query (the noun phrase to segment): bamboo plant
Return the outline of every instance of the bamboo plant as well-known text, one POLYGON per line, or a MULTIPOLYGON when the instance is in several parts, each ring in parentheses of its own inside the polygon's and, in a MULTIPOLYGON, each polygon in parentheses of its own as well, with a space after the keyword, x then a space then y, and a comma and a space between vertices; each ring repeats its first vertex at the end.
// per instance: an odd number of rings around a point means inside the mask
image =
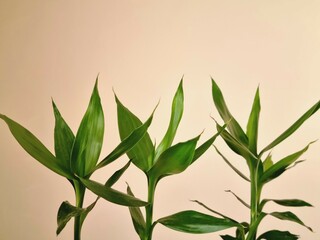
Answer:
POLYGON ((257 148, 258 136, 258 129, 260 110, 260 103, 259 88, 257 89, 248 121, 246 133, 230 112, 226 104, 222 92, 216 83, 212 78, 212 94, 215 105, 222 119, 227 125, 227 129, 224 129, 216 122, 217 129, 221 131, 221 136, 231 150, 242 157, 247 165, 249 172, 249 176, 239 170, 216 148, 217 152, 222 158, 241 178, 249 183, 251 192, 250 197, 250 203, 248 203, 234 193, 230 191, 243 205, 249 209, 250 221, 246 222, 237 221, 210 208, 201 202, 196 200, 194 201, 220 217, 211 216, 199 212, 191 211, 182 212, 174 215, 169 218, 160 219, 159 222, 173 229, 189 233, 206 233, 218 231, 233 227, 237 228, 235 236, 225 235, 220 235, 223 240, 296 240, 298 236, 288 231, 282 231, 275 229, 258 235, 258 229, 261 222, 266 216, 271 216, 281 220, 287 220, 301 225, 312 231, 310 227, 304 224, 297 215, 290 211, 281 212, 277 211, 271 212, 267 212, 263 209, 267 203, 272 202, 282 206, 291 207, 309 207, 313 205, 303 200, 297 199, 261 199, 261 195, 263 188, 266 184, 282 175, 284 172, 301 162, 300 156, 307 151, 312 142, 300 150, 289 155, 275 162, 272 158, 271 150, 294 133, 298 128, 320 108, 320 100, 314 105, 286 130, 278 137, 265 147, 259 153, 257 148), (267 156, 263 156, 268 152, 267 156))
MULTIPOLYGON (((84 221, 89 212, 93 209, 98 199, 84 209, 83 205, 86 187, 84 186, 91 183, 90 177, 94 171, 107 165, 115 160, 132 148, 144 135, 151 123, 153 115, 144 123, 137 128, 132 130, 128 136, 106 157, 98 163, 98 159, 101 151, 104 133, 104 116, 100 98, 98 91, 98 80, 97 78, 88 107, 75 136, 72 131, 62 116, 53 100, 52 103, 55 120, 54 137, 54 144, 55 156, 43 145, 44 144, 28 130, 15 121, 4 115, 0 114, 0 118, 6 122, 12 134, 24 150, 30 154, 35 159, 49 169, 68 180, 71 184, 75 193, 75 206, 71 205, 68 201, 63 202, 58 211, 57 221, 58 225, 56 234, 59 234, 71 218, 74 218, 74 240, 81 240, 81 229, 84 221)), ((102 198, 114 203, 126 206, 146 206, 148 203, 126 194, 111 188, 113 184, 117 181, 130 164, 128 163, 122 168, 114 173, 108 180, 105 185, 94 186, 93 189, 103 190, 102 198)))
MULTIPOLYGON (((145 216, 139 207, 129 207, 129 210, 133 224, 135 230, 141 240, 151 240, 154 227, 158 222, 153 219, 154 200, 157 183, 163 178, 171 175, 180 173, 187 169, 194 162, 211 146, 218 134, 217 133, 196 149, 196 147, 200 135, 192 139, 172 145, 178 127, 183 113, 184 94, 182 83, 182 79, 172 101, 171 116, 169 126, 162 140, 158 146, 152 143, 151 139, 148 133, 127 153, 133 164, 144 173, 147 179, 148 191, 148 195, 147 200, 148 204, 145 208, 145 216)), ((131 131, 142 125, 142 121, 121 103, 117 96, 115 96, 117 105, 118 123, 120 137, 122 140, 128 137, 131 131)), ((135 197, 128 183, 127 193, 135 197)), ((98 195, 102 194, 97 192, 98 195)))

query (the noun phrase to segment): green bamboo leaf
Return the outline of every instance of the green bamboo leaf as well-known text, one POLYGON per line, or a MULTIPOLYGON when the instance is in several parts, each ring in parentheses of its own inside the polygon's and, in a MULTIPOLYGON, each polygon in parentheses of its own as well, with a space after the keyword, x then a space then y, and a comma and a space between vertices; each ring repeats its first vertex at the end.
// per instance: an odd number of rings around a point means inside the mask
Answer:
POLYGON ((187 141, 179 143, 169 148, 160 155, 158 160, 148 172, 148 176, 157 182, 157 181, 166 176, 180 173, 186 169, 191 163, 193 158, 196 145, 198 140, 200 136, 187 141))
POLYGON ((294 222, 299 224, 305 227, 311 231, 312 233, 313 229, 303 223, 296 215, 291 212, 287 211, 285 212, 273 212, 268 215, 270 215, 281 220, 286 220, 294 222))
POLYGON ((269 202, 273 202, 277 204, 282 206, 293 207, 314 207, 311 204, 303 200, 297 199, 263 199, 260 204, 260 209, 262 210, 265 204, 269 202))
POLYGON ((129 162, 124 166, 118 170, 114 173, 112 175, 107 181, 104 185, 111 188, 120 178, 128 168, 130 165, 131 161, 127 161, 129 162))
POLYGON ((217 148, 215 145, 214 148, 215 148, 217 152, 230 167, 241 177, 245 180, 249 182, 250 182, 250 179, 246 176, 239 170, 234 166, 231 163, 217 148))
POLYGON ((250 151, 256 155, 257 155, 257 149, 258 133, 258 129, 260 110, 261 109, 260 105, 259 88, 257 88, 257 89, 252 107, 247 126, 247 132, 246 134, 248 138, 249 144, 248 148, 249 146, 250 151))
POLYGON ((181 80, 178 88, 175 94, 172 104, 171 112, 171 116, 169 126, 164 137, 160 143, 156 150, 155 155, 154 161, 157 161, 158 158, 161 154, 163 152, 170 147, 173 141, 183 113, 184 96, 183 89, 183 80, 181 80))
MULTIPOLYGON (((142 240, 144 236, 146 228, 146 223, 142 213, 139 207, 129 207, 129 209, 132 220, 135 230, 142 240)), ((127 194, 131 196, 135 197, 128 183, 127 185, 127 194)))
POLYGON ((246 207, 250 209, 250 205, 247 203, 241 198, 232 191, 230 190, 225 190, 225 192, 231 193, 234 197, 246 207))
POLYGON ((286 157, 282 159, 274 164, 263 173, 260 179, 261 184, 264 184, 276 178, 281 175, 284 171, 286 171, 288 167, 296 161, 297 161, 300 156, 305 152, 307 151, 309 147, 313 142, 310 142, 306 147, 301 150, 286 157))
POLYGON ((225 123, 229 122, 227 126, 232 136, 238 140, 240 142, 246 146, 248 145, 248 138, 239 124, 232 115, 227 107, 222 93, 220 89, 214 80, 211 77, 212 83, 212 94, 215 105, 221 117, 224 121, 225 123))
POLYGON ((265 172, 273 165, 272 156, 270 152, 265 160, 264 159, 263 166, 263 171, 265 172))
POLYGON ((97 163, 101 150, 102 146, 104 131, 104 116, 99 95, 98 90, 98 81, 97 79, 91 96, 90 102, 76 135, 71 157, 71 165, 74 171, 78 176, 83 177, 89 175, 95 167, 97 163))
POLYGON ((272 230, 267 232, 266 232, 259 236, 257 240, 295 240, 299 239, 299 236, 297 235, 291 234, 291 233, 287 231, 272 230))
POLYGON ((118 191, 109 187, 88 179, 80 178, 81 182, 91 191, 97 195, 103 198, 108 201, 119 205, 128 206, 139 207, 148 205, 148 203, 136 198, 126 194, 118 191))
POLYGON ((292 125, 277 138, 264 148, 259 154, 260 157, 264 152, 265 152, 271 149, 275 146, 277 145, 294 133, 303 123, 315 113, 317 112, 320 107, 320 101, 319 101, 314 105, 305 113, 292 125))
POLYGON ((96 166, 95 170, 96 170, 105 166, 109 164, 133 148, 144 136, 147 132, 148 129, 151 124, 153 118, 154 110, 151 115, 145 123, 133 130, 129 136, 123 139, 121 143, 106 157, 96 166))
POLYGON ((66 169, 70 169, 71 172, 71 162, 70 164, 72 148, 74 143, 75 137, 72 131, 61 115, 56 105, 52 99, 52 101, 53 108, 55 119, 54 136, 54 140, 55 154, 58 159, 61 160, 64 165, 66 169))
POLYGON ((58 211, 57 220, 58 228, 57 226, 56 234, 59 235, 71 218, 76 217, 81 215, 82 216, 82 220, 81 224, 82 224, 84 219, 87 215, 94 207, 97 201, 97 200, 94 202, 86 208, 82 208, 76 207, 71 204, 68 201, 64 201, 60 206, 58 211))
POLYGON ((239 224, 229 220, 230 219, 219 218, 208 215, 199 212, 188 210, 190 211, 185 211, 174 214, 157 220, 157 223, 160 223, 165 226, 174 230, 189 233, 199 234, 202 233, 210 233, 219 231, 234 227, 239 227, 239 224))
POLYGON ((65 168, 64 164, 53 155, 34 135, 28 130, 16 122, 4 115, 0 114, 0 118, 4 120, 8 126, 12 134, 24 150, 30 154, 34 158, 42 164, 48 168, 56 173, 69 179, 73 179, 73 176, 69 170, 69 169, 65 168))
MULTIPOLYGON (((150 138, 149 133, 148 135, 147 131, 140 141, 129 151, 127 153, 128 156, 137 167, 146 173, 150 169, 152 165, 152 161, 151 157, 153 150, 154 152, 154 147, 150 138)), ((118 125, 120 137, 122 141, 130 135, 134 130, 142 125, 142 122, 128 109, 120 102, 116 95, 115 96, 117 105, 118 125)))
POLYGON ((195 152, 191 163, 193 163, 199 158, 207 151, 209 147, 211 147, 216 138, 220 135, 221 131, 222 131, 226 128, 226 124, 225 123, 222 127, 222 130, 217 133, 210 138, 201 145, 195 149, 195 152))

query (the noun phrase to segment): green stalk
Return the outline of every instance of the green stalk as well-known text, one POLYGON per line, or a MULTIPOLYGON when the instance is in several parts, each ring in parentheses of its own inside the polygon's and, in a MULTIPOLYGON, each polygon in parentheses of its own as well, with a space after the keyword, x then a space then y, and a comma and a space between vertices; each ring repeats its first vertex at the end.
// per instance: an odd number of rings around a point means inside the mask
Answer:
POLYGON ((153 215, 154 197, 155 193, 156 183, 154 180, 154 179, 148 177, 148 201, 149 205, 147 206, 146 207, 146 235, 144 236, 144 240, 150 240, 152 239, 153 227, 153 215))
MULTIPOLYGON (((76 201, 76 207, 82 208, 83 206, 84 197, 85 193, 85 189, 84 185, 79 182, 75 180, 74 182, 76 201)), ((82 226, 81 219, 81 214, 80 216, 76 216, 74 222, 74 240, 81 240, 81 230, 82 226)))

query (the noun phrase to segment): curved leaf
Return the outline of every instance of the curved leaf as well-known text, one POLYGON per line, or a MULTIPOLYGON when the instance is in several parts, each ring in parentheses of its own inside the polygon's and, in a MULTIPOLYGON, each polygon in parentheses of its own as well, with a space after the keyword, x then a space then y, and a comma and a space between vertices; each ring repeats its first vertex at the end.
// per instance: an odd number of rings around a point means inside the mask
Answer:
POLYGON ((12 134, 24 150, 30 154, 34 158, 42 164, 48 168, 56 173, 69 179, 73 179, 73 175, 70 173, 69 169, 65 168, 65 165, 52 154, 33 134, 28 130, 16 122, 4 115, 0 114, 0 118, 4 120, 7 124, 12 134))
POLYGON ((55 154, 58 159, 61 160, 64 165, 66 169, 70 169, 71 172, 71 167, 70 165, 72 148, 74 143, 75 137, 72 131, 61 115, 56 105, 52 99, 52 103, 54 112, 55 119, 54 136, 54 140, 55 154))
POLYGON ((225 123, 229 122, 227 126, 232 136, 238 140, 240 142, 246 146, 248 145, 248 138, 239 124, 232 115, 227 107, 222 93, 220 89, 214 80, 211 77, 212 83, 212 94, 215 105, 221 117, 224 121, 225 123))
POLYGON ((258 129, 260 110, 260 105, 259 88, 257 88, 257 89, 252 107, 247 126, 247 132, 246 134, 248 138, 249 144, 248 148, 249 146, 250 151, 257 155, 257 149, 258 133, 258 129))
POLYGON ((148 176, 157 182, 161 178, 169 175, 181 173, 183 171, 190 165, 193 158, 196 145, 198 140, 200 136, 197 137, 185 142, 179 143, 169 148, 160 155, 158 160, 148 172, 148 176))
POLYGON ((130 135, 123 139, 121 143, 106 157, 96 166, 95 170, 96 170, 105 166, 109 164, 133 148, 144 136, 147 132, 148 129, 151 124, 153 118, 154 110, 151 115, 146 122, 139 127, 138 127, 131 132, 130 135))
POLYGON ((178 88, 175 94, 172 104, 171 112, 171 116, 169 126, 165 135, 156 150, 155 155, 154 161, 157 161, 158 157, 162 154, 161 153, 170 147, 176 134, 177 129, 183 114, 183 107, 184 99, 183 88, 182 83, 183 85, 183 80, 181 80, 178 88))
POLYGON ((105 184, 105 186, 110 187, 112 187, 120 178, 123 174, 128 168, 130 165, 131 161, 129 161, 126 165, 121 168, 114 173, 112 175, 107 181, 105 184))
POLYGON ((104 131, 104 117, 100 99, 97 86, 99 80, 97 80, 91 96, 90 102, 76 135, 71 157, 71 165, 74 171, 78 176, 82 177, 86 176, 92 172, 95 167, 99 157, 101 151, 103 139, 104 131))
POLYGON ((210 233, 219 231, 234 227, 239 227, 240 224, 234 222, 228 219, 220 218, 215 217, 198 212, 189 210, 190 211, 185 211, 174 214, 157 220, 157 223, 160 223, 167 227, 178 231, 197 234, 204 233, 210 233))
POLYGON ((257 240, 295 240, 299 239, 299 236, 297 235, 291 234, 291 233, 287 231, 272 230, 267 232, 266 232, 259 236, 257 240))
POLYGON ((319 110, 320 106, 320 101, 319 101, 314 105, 305 113, 291 126, 285 131, 277 138, 262 150, 259 154, 260 157, 264 152, 265 152, 271 149, 275 146, 277 145, 294 133, 303 123, 315 113, 319 110))
MULTIPOLYGON (((152 160, 150 157, 154 151, 154 147, 150 138, 149 133, 148 135, 147 131, 140 141, 129 151, 127 153, 128 156, 137 167, 143 171, 146 172, 151 168, 152 164, 152 160)), ((134 130, 142 125, 142 122, 128 109, 120 102, 116 95, 115 96, 117 105, 118 125, 120 137, 122 141, 130 135, 134 130)))
POLYGON ((91 191, 97 195, 103 198, 108 201, 119 205, 128 206, 139 207, 148 205, 148 203, 136 198, 121 192, 99 183, 88 179, 80 178, 81 182, 91 191))
MULTIPOLYGON (((135 230, 142 240, 144 236, 146 228, 146 223, 142 213, 139 207, 129 207, 129 209, 132 220, 135 230)), ((134 195, 129 185, 127 183, 127 194, 134 197, 134 195)))
POLYGON ((279 176, 285 171, 286 171, 288 167, 296 161, 297 161, 300 156, 305 152, 307 151, 309 147, 313 142, 310 142, 306 147, 301 150, 286 157, 277 162, 267 169, 268 170, 264 172, 261 177, 260 180, 261 183, 264 184, 274 179, 279 176))
POLYGON ((311 231, 313 231, 312 228, 311 228, 306 225, 294 214, 291 212, 288 211, 284 212, 273 212, 268 215, 270 215, 281 220, 286 220, 294 222, 299 224, 305 227, 311 231))
POLYGON ((263 199, 260 204, 260 209, 262 210, 264 206, 267 202, 273 202, 277 204, 282 206, 293 207, 314 207, 311 204, 305 201, 298 199, 263 199))

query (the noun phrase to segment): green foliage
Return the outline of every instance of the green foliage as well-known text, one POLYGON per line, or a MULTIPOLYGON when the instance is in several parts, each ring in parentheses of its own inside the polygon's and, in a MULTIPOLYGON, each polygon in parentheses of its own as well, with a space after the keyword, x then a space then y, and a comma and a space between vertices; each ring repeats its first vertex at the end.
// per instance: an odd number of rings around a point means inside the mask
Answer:
MULTIPOLYGON (((291 207, 310 207, 312 205, 302 200, 296 199, 260 199, 262 190, 264 185, 280 176, 287 170, 295 166, 299 161, 300 156, 307 151, 311 143, 301 150, 291 154, 274 163, 270 152, 263 162, 262 155, 266 152, 279 144, 294 133, 298 128, 320 108, 320 100, 313 106, 277 138, 265 147, 258 153, 257 147, 258 139, 258 130, 260 110, 261 110, 259 92, 259 88, 257 89, 252 106, 251 112, 248 120, 246 134, 228 109, 222 93, 216 82, 212 78, 212 94, 215 105, 221 117, 227 125, 227 130, 222 130, 222 128, 217 122, 217 129, 221 131, 221 136, 232 151, 244 158, 250 173, 250 178, 233 166, 231 162, 216 148, 217 152, 230 167, 240 176, 245 180, 250 182, 251 195, 250 198, 250 204, 248 204, 234 193, 230 191, 241 203, 250 209, 250 224, 243 224, 237 227, 236 236, 222 235, 221 238, 225 240, 230 240, 234 239, 238 240, 283 239, 298 239, 298 236, 288 232, 284 232, 276 230, 272 230, 263 234, 257 238, 257 233, 259 225, 266 216, 271 216, 283 220, 291 221, 301 225, 312 231, 312 229, 304 224, 294 213, 288 211, 284 212, 275 212, 267 213, 263 211, 265 204, 271 201, 279 205, 291 207)), ((205 208, 229 220, 229 218, 212 210, 201 203, 205 208)))

